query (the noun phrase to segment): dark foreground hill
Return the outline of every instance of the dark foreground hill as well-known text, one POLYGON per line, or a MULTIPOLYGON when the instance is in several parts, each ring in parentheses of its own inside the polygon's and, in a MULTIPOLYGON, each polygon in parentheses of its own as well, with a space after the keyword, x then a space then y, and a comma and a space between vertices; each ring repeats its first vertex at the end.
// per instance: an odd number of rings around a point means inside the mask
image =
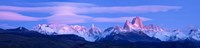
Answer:
POLYGON ((104 41, 90 42, 84 40, 84 38, 74 35, 44 35, 39 33, 35 31, 30 31, 24 28, 20 27, 21 28, 11 29, 3 30, 2 28, 0 31, 0 48, 200 48, 198 42, 188 41, 184 41, 168 42, 131 42, 124 40, 108 40, 104 41))

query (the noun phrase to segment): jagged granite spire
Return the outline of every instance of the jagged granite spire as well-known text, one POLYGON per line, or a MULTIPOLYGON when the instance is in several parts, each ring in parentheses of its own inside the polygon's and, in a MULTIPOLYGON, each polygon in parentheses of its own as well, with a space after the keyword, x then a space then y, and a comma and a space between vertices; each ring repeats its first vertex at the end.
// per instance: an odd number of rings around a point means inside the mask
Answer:
POLYGON ((134 17, 132 21, 133 27, 138 28, 144 28, 144 26, 142 22, 142 21, 139 16, 136 16, 135 19, 134 17))
POLYGON ((131 30, 133 27, 130 21, 126 20, 125 24, 124 25, 123 29, 126 29, 131 30))
POLYGON ((143 29, 144 27, 143 23, 142 22, 142 21, 139 16, 135 16, 137 17, 133 18, 132 22, 131 22, 127 20, 126 21, 123 28, 126 29, 128 29, 130 31, 133 29, 143 29))

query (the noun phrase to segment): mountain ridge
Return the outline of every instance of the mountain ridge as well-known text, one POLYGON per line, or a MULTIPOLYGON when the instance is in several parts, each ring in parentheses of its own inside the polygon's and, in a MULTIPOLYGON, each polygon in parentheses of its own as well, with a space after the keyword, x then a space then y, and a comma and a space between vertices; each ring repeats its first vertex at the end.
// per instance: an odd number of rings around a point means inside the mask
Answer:
MULTIPOLYGON (((78 36, 73 34, 63 35, 48 35, 42 34, 36 31, 28 30, 29 31, 17 29, 7 30, 9 29, 4 29, 4 31, 0 31, 0 48, 147 48, 145 47, 152 48, 199 48, 200 44, 200 42, 188 41, 178 41, 162 42, 164 41, 156 42, 147 42, 141 41, 143 42, 138 41, 136 42, 132 42, 125 40, 111 40, 101 41, 89 42, 85 40, 84 39, 84 38, 78 36)), ((134 32, 128 32, 130 33, 125 33, 127 34, 132 33, 134 32)), ((120 32, 123 33, 125 32, 120 32)), ((141 35, 143 35, 142 33, 141 35)))
POLYGON ((87 28, 83 26, 78 25, 74 25, 58 24, 39 24, 34 30, 39 32, 40 33, 48 35, 57 35, 68 34, 72 34, 77 35, 84 38, 88 41, 94 42, 95 41, 100 39, 105 38, 110 35, 112 34, 110 33, 115 33, 117 34, 122 32, 127 33, 134 32, 132 33, 136 32, 143 33, 149 37, 158 39, 162 41, 173 41, 184 40, 188 39, 200 41, 199 33, 200 31, 198 30, 197 30, 191 34, 184 34, 183 32, 179 32, 167 31, 160 27, 161 26, 152 25, 154 24, 147 25, 143 25, 143 23, 139 16, 136 16, 136 17, 131 20, 133 21, 128 21, 127 19, 123 27, 118 26, 110 27, 102 31, 101 29, 97 27, 96 27, 93 23, 91 28, 87 28))

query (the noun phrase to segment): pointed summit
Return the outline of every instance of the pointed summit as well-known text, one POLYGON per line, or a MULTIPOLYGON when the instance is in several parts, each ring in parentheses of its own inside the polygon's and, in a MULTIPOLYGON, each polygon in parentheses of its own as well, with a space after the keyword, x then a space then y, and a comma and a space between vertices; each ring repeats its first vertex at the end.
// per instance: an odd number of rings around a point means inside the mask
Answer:
POLYGON ((142 21, 139 16, 136 16, 135 19, 134 17, 132 21, 133 27, 138 28, 143 28, 144 26, 142 22, 142 21))
POLYGON ((92 24, 92 28, 95 28, 95 26, 96 25, 92 24))
POLYGON ((89 36, 91 41, 96 41, 94 40, 97 39, 101 37, 100 35, 102 34, 101 30, 97 27, 94 26, 96 25, 92 24, 92 26, 89 30, 89 34, 86 35, 89 36), (92 37, 92 40, 91 39, 92 37))
POLYGON ((17 27, 19 28, 12 29, 8 29, 6 30, 15 31, 30 31, 24 27, 17 27))
POLYGON ((94 26, 96 25, 92 24, 92 26, 89 30, 89 32, 100 32, 100 29, 94 26))
POLYGON ((19 27, 16 29, 23 31, 27 31, 29 30, 24 27, 19 27))
POLYGON ((126 29, 131 30, 133 26, 132 25, 130 21, 126 20, 126 21, 123 28, 126 29))

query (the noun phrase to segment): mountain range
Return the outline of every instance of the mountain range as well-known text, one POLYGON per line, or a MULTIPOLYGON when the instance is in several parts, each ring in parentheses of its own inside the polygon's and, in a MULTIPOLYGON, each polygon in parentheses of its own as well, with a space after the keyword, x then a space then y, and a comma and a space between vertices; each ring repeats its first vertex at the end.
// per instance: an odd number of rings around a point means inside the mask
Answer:
MULTIPOLYGON (((87 28, 83 26, 75 25, 58 24, 40 24, 35 27, 34 30, 39 32, 40 33, 47 35, 57 35, 68 34, 72 34, 77 35, 84 38, 85 40, 93 42, 98 40, 101 39, 102 39, 113 36, 118 35, 128 36, 128 38, 139 38, 134 36, 130 37, 127 35, 125 34, 130 34, 139 36, 143 36, 148 38, 152 38, 153 40, 156 39, 160 41, 174 41, 187 40, 191 40, 200 41, 200 29, 191 29, 188 31, 189 33, 182 32, 179 30, 172 30, 168 31, 164 29, 159 26, 153 25, 154 24, 147 25, 143 25, 142 18, 141 20, 139 16, 138 16, 134 18, 133 19, 131 22, 128 20, 127 19, 123 27, 118 26, 110 27, 104 30, 101 29, 97 27, 93 24, 91 28, 87 28)), ((138 39, 138 41, 142 40, 144 39, 138 39)))
POLYGON ((23 27, 17 27, 19 28, 11 29, 0 29, 0 48, 148 48, 146 47, 151 48, 199 48, 200 46, 200 42, 196 41, 187 40, 181 41, 160 41, 157 39, 149 37, 143 33, 132 33, 132 32, 116 34, 114 33, 110 33, 113 35, 110 35, 104 38, 98 39, 97 41, 93 42, 89 42, 84 39, 84 38, 77 35, 72 34, 68 34, 52 35, 48 35, 42 34, 39 32, 31 30, 29 30, 23 27))
POLYGON ((83 26, 77 25, 56 24, 39 24, 32 30, 27 29, 23 27, 19 27, 14 29, 0 29, 0 48, 148 48, 146 47, 151 48, 199 48, 200 46, 200 30, 198 29, 189 29, 188 33, 183 32, 179 30, 172 30, 168 31, 163 28, 160 27, 152 24, 148 25, 143 25, 143 23, 141 19, 138 16, 134 18, 133 19, 131 22, 127 20, 126 21, 123 27, 119 26, 108 27, 107 29, 103 30, 97 27, 96 27, 93 23, 91 28, 87 28, 83 26))

